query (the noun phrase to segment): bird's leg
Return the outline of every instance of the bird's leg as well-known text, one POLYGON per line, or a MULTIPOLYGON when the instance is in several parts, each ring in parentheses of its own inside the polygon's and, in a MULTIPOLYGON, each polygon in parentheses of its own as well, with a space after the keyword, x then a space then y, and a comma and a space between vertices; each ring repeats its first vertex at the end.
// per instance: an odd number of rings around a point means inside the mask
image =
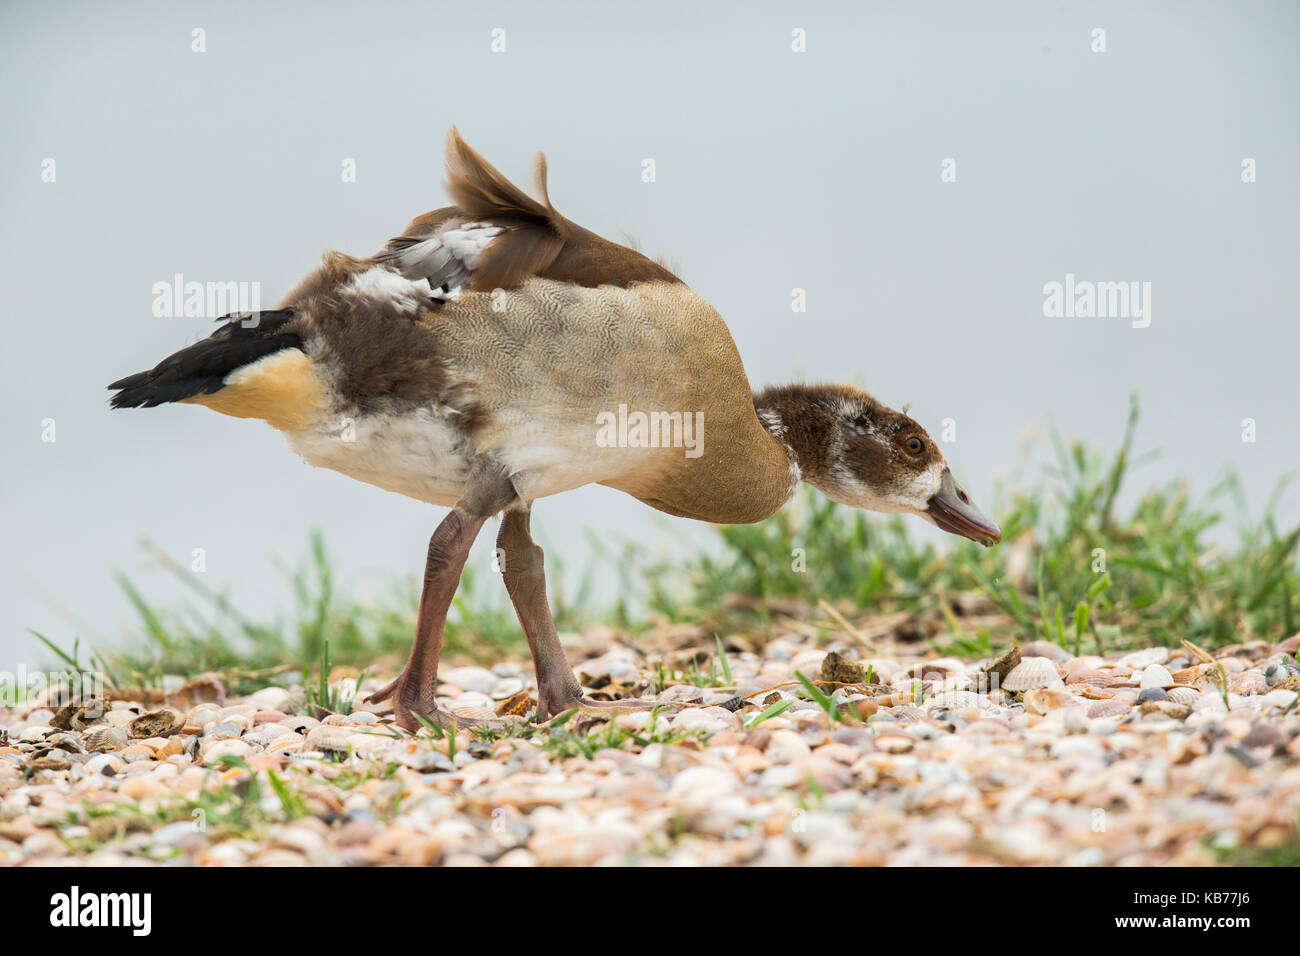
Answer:
POLYGON ((573 707, 595 710, 646 710, 656 706, 654 701, 635 700, 597 701, 584 697, 559 641, 547 599, 544 569, 544 552, 531 538, 529 526, 530 511, 522 507, 505 512, 497 541, 499 568, 533 656, 538 686, 537 721, 545 720, 573 707))
POLYGON ((416 730, 420 725, 417 714, 444 726, 446 715, 439 712, 435 699, 438 666, 446 615, 460 580, 461 573, 471 546, 485 518, 470 515, 456 508, 440 523, 430 540, 418 613, 415 639, 406 667, 396 679, 367 699, 367 703, 377 703, 390 698, 397 724, 407 730, 416 730))
POLYGON ((396 679, 367 699, 370 704, 391 698, 396 723, 405 730, 415 731, 420 725, 417 714, 446 728, 453 723, 473 725, 486 723, 440 711, 436 704, 437 671, 446 618, 472 544, 486 519, 497 511, 514 491, 504 479, 489 471, 485 476, 472 477, 467 492, 435 530, 430 540, 418 613, 415 639, 406 667, 396 679))

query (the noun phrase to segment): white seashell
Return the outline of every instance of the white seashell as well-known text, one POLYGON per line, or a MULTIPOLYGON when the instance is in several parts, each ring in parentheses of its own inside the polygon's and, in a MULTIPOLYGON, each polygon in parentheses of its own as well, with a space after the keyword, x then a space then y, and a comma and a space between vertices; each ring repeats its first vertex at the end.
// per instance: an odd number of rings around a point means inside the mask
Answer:
POLYGON ((1126 700, 1118 699, 1111 699, 1097 702, 1090 706, 1085 715, 1091 719, 1117 717, 1127 714, 1132 708, 1132 704, 1126 700))
POLYGON ((104 719, 109 725, 126 729, 131 722, 138 716, 137 713, 123 709, 115 709, 107 712, 104 716, 104 719))
POLYGON ((1120 659, 1120 663, 1125 667, 1133 671, 1141 671, 1152 665, 1163 665, 1169 662, 1171 656, 1168 648, 1162 647, 1153 647, 1131 653, 1120 659))
POLYGON ((254 705, 259 709, 264 710, 283 712, 288 708, 292 697, 288 690, 278 687, 268 687, 257 691, 247 698, 248 702, 254 705))
POLYGON ((1008 673, 1002 684, 1002 689, 1012 692, 1020 692, 1032 689, 1062 686, 1063 682, 1053 662, 1045 657, 1030 657, 1025 659, 1008 673))
POLYGON ((1200 690, 1194 687, 1183 685, 1178 685, 1168 689, 1167 692, 1171 700, 1179 704, 1188 705, 1192 705, 1200 698, 1201 694, 1200 690))
POLYGON ((301 751, 306 739, 295 733, 291 732, 277 737, 269 743, 264 746, 268 752, 283 753, 293 753, 301 751))
POLYGON ((1172 687, 1175 683, 1169 670, 1160 664, 1150 664, 1142 671, 1139 683, 1140 689, 1157 688, 1162 689, 1172 687))
POLYGON ((471 691, 486 695, 494 688, 499 681, 498 677, 484 668, 473 666, 446 668, 438 674, 440 683, 450 684, 458 687, 463 691, 471 691))
POLYGON ((393 746, 394 738, 386 734, 362 732, 353 735, 348 744, 357 756, 366 757, 374 756, 387 751, 393 746))
POLYGON ((1272 708, 1287 709, 1297 702, 1297 690, 1275 689, 1259 697, 1259 705, 1263 710, 1272 708))
POLYGON ((306 736, 306 743, 309 748, 323 751, 342 752, 346 753, 350 748, 355 732, 350 728, 329 724, 323 724, 312 729, 306 736))
POLYGON ((946 709, 955 710, 967 708, 976 708, 988 711, 994 711, 999 709, 983 695, 963 690, 951 690, 937 694, 926 701, 924 706, 928 709, 946 709))
POLYGON ((496 684, 489 695, 495 700, 506 700, 516 695, 524 690, 524 682, 518 678, 505 678, 496 684))
POLYGON ((880 734, 875 738, 874 743, 877 750, 887 753, 905 753, 911 751, 915 744, 915 739, 907 734, 899 732, 886 732, 880 734))
POLYGON ((238 739, 221 739, 207 742, 201 746, 201 762, 207 764, 215 764, 224 757, 236 757, 245 759, 253 753, 253 747, 245 741, 238 739))

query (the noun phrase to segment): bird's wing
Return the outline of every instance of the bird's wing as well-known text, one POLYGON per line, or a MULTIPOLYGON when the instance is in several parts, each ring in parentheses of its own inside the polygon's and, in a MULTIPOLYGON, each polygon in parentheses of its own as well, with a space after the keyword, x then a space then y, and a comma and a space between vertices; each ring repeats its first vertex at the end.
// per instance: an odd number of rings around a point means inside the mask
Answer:
POLYGON ((447 187, 455 205, 430 212, 414 219, 402 234, 390 240, 374 259, 389 264, 410 280, 427 279, 433 289, 452 294, 461 289, 484 291, 514 288, 533 276, 591 287, 610 284, 624 286, 643 281, 680 282, 669 270, 631 249, 605 239, 565 219, 552 207, 547 192, 545 156, 538 154, 533 178, 540 200, 527 196, 466 143, 453 127, 447 141, 447 187))

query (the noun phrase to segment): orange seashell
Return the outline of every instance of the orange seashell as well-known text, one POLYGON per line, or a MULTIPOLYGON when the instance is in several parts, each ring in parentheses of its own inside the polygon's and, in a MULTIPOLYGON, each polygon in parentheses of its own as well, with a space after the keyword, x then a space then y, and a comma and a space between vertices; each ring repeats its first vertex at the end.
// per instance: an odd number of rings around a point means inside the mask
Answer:
POLYGON ((1040 715, 1044 715, 1050 711, 1064 707, 1075 706, 1078 699, 1068 692, 1061 689, 1037 688, 1026 691, 1024 698, 1024 705, 1027 711, 1040 715))
POLYGON ((1070 673, 1065 679, 1066 685, 1085 685, 1095 687, 1107 687, 1113 676, 1113 672, 1094 669, 1085 669, 1070 673))

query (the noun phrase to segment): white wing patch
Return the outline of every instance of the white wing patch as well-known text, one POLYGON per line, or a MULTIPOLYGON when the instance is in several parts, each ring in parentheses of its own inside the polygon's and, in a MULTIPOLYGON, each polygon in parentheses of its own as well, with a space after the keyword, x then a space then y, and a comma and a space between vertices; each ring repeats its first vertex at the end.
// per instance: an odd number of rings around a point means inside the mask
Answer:
POLYGON ((437 237, 445 248, 449 250, 456 258, 460 259, 467 269, 472 271, 476 264, 478 257, 501 231, 500 227, 480 222, 471 222, 442 231, 437 237))
POLYGON ((354 276, 343 290, 344 294, 369 300, 378 304, 386 304, 401 312, 413 312, 426 302, 429 294, 423 285, 402 276, 383 266, 375 266, 354 276))
POLYGON ((390 262, 408 279, 427 281, 435 297, 448 298, 467 282, 481 254, 502 231, 501 227, 481 222, 453 222, 445 225, 431 237, 382 252, 377 258, 390 262))

